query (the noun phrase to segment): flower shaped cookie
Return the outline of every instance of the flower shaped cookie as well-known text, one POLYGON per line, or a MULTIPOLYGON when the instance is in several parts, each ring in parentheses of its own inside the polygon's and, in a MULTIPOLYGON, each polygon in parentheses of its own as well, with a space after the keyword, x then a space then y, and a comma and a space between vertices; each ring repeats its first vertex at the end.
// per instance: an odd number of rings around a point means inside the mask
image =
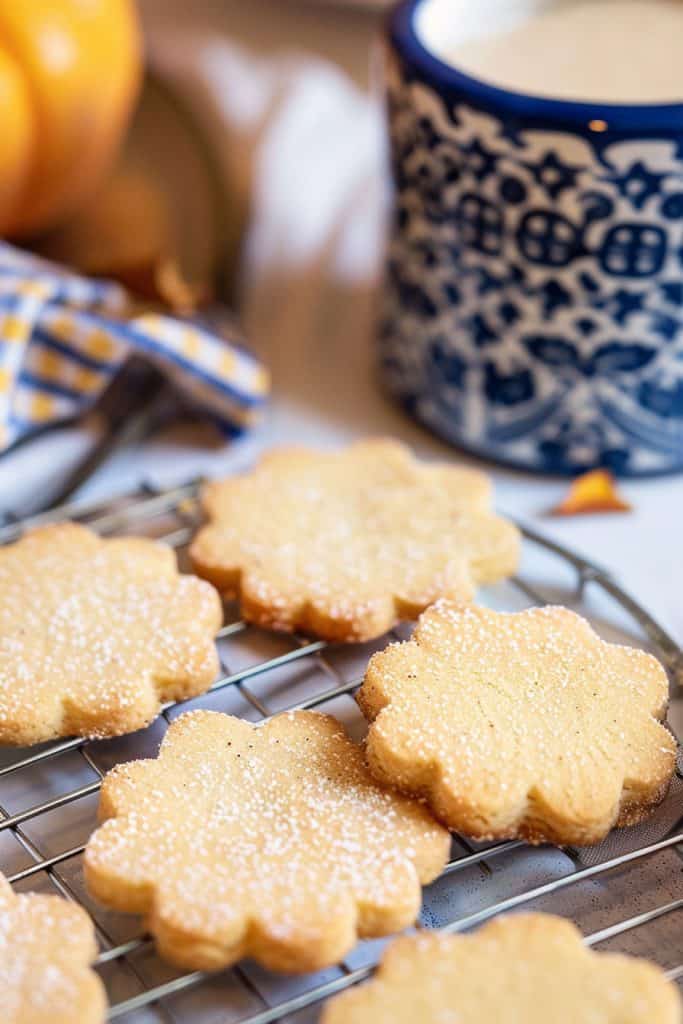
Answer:
POLYGON ((6 879, 0 874, 0 1017, 5 1024, 101 1024, 105 1020, 106 1000, 103 987, 99 979, 89 966, 97 954, 94 929, 85 911, 60 897, 35 894, 15 895, 6 879))
POLYGON ((568 921, 548 915, 534 914, 498 918, 470 936, 457 936, 424 931, 414 936, 398 938, 388 949, 373 980, 335 998, 326 1007, 320 1024, 490 1024, 578 1024, 583 1021, 601 1024, 682 1024, 683 1010, 676 987, 666 980, 662 970, 646 961, 622 955, 593 952, 582 943, 579 931, 568 921))
POLYGON ((403 445, 385 439, 357 443, 338 453, 321 453, 298 448, 273 452, 250 474, 208 485, 202 498, 210 523, 197 534, 190 551, 195 571, 216 585, 224 595, 239 597, 244 617, 269 628, 310 632, 331 640, 363 641, 383 634, 401 619, 413 618, 441 595, 469 601, 476 584, 492 582, 511 574, 517 565, 519 542, 516 527, 492 514, 489 479, 475 470, 444 464, 420 464, 403 445))
POLYGON ((157 759, 118 766, 105 778, 99 811, 105 822, 90 839, 85 856, 85 881, 95 897, 114 909, 143 913, 162 955, 184 967, 214 969, 251 955, 269 968, 291 972, 315 970, 339 961, 360 937, 385 935, 412 924, 421 903, 420 885, 437 877, 447 860, 451 839, 421 805, 378 786, 368 774, 361 751, 333 718, 313 712, 284 713, 257 727, 227 715, 201 711, 183 715, 169 729, 157 759))
POLYGON ((675 740, 661 723, 666 711, 668 692, 666 673, 653 657, 639 650, 604 643, 581 617, 559 606, 506 615, 477 607, 463 610, 443 600, 423 614, 411 642, 393 645, 372 657, 357 700, 371 723, 367 744, 368 763, 375 777, 404 791, 424 795, 437 816, 451 828, 480 839, 520 836, 534 842, 547 840, 561 844, 588 844, 600 841, 613 825, 630 825, 642 819, 665 795, 675 767, 675 740))
POLYGON ((161 701, 184 698, 203 692, 217 675, 218 661, 213 640, 223 620, 218 595, 208 584, 193 577, 178 575, 174 553, 163 545, 137 538, 106 540, 73 523, 38 529, 16 543, 0 549, 0 743, 22 745, 68 735, 109 736, 140 729, 159 713, 161 701))

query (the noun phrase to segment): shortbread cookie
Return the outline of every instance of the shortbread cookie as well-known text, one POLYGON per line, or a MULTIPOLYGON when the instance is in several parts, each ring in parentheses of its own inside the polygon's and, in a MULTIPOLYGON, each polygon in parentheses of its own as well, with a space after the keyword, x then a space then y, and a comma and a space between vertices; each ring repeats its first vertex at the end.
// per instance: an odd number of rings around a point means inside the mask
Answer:
POLYGON ((188 968, 217 969, 250 955, 271 969, 299 973, 338 963, 359 937, 384 935, 401 929, 415 920, 420 904, 420 885, 438 876, 449 853, 449 836, 421 805, 378 786, 368 774, 361 750, 332 717, 313 712, 284 713, 257 727, 221 713, 198 711, 181 716, 169 729, 157 759, 118 766, 104 780, 99 813, 105 822, 89 841, 85 857, 85 878, 92 895, 114 909, 145 914, 162 956, 188 968))
POLYGON ((135 538, 103 540, 90 531, 73 523, 39 528, 16 543, 0 549, 0 744, 26 745, 66 735, 107 736, 138 730, 159 714, 160 702, 189 697, 205 691, 215 677, 219 666, 213 640, 223 618, 218 595, 206 582, 178 574, 174 552, 162 544, 135 538))
POLYGON ((207 485, 201 498, 210 523, 199 532, 190 549, 195 570, 230 597, 239 597, 244 618, 266 627, 286 631, 299 630, 337 641, 358 641, 380 636, 402 619, 414 618, 440 595, 464 601, 471 599, 475 584, 497 581, 516 569, 519 541, 516 527, 492 514, 490 484, 484 473, 448 464, 420 464, 403 445, 387 440, 359 442, 336 454, 286 448, 269 454, 251 474, 207 485))
POLYGON ((593 952, 583 944, 579 929, 564 919, 539 913, 498 918, 471 935, 464 936, 425 931, 395 940, 388 948, 372 981, 335 997, 324 1009, 321 1024, 472 1024, 641 1024, 683 1024, 683 1014, 677 989, 658 967, 644 960, 623 955, 593 952))
POLYGON ((411 642, 393 645, 372 657, 357 701, 372 724, 367 741, 368 763, 376 779, 425 797, 437 816, 451 828, 478 839, 522 837, 532 842, 549 841, 561 844, 592 844, 601 840, 613 825, 631 825, 644 818, 666 793, 675 765, 675 741, 661 722, 667 709, 667 676, 657 660, 642 651, 602 642, 586 621, 567 609, 552 607, 507 614, 476 607, 463 609, 443 600, 423 614, 411 642))
POLYGON ((105 1020, 106 998, 101 981, 89 966, 98 954, 92 923, 83 909, 56 895, 15 894, 4 877, 0 874, 0 1018, 4 1024, 100 1024, 105 1020))

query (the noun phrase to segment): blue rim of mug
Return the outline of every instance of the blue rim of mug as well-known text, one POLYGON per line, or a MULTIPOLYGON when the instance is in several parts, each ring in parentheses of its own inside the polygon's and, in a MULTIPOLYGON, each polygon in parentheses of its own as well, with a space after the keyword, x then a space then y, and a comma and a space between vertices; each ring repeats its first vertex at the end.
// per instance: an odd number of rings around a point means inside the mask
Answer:
POLYGON ((493 85, 470 75, 443 61, 430 51, 421 40, 415 24, 417 10, 426 0, 403 0, 389 15, 389 36, 398 52, 422 77, 435 85, 467 95, 474 104, 484 109, 507 113, 511 117, 531 118, 550 123, 571 122, 594 138, 597 133, 625 132, 679 134, 683 131, 683 101, 663 104, 620 104, 563 100, 528 94, 493 85))

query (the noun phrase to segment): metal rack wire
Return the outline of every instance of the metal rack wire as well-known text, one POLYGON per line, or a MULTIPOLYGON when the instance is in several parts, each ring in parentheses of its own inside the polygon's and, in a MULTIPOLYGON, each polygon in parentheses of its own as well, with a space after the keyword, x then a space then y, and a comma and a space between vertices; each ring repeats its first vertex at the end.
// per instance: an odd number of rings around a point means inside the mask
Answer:
MULTIPOLYGON (((97 793, 104 773, 98 753, 102 743, 78 738, 47 744, 36 751, 14 753, 0 768, 0 835, 12 835, 31 863, 8 876, 14 886, 41 876, 68 899, 81 899, 78 888, 60 869, 79 860, 86 846, 80 843, 46 855, 42 843, 30 834, 30 825, 97 793), (39 802, 6 811, 3 786, 46 766, 58 768, 73 753, 95 779, 39 802)), ((585 935, 588 945, 607 943, 683 912, 683 864, 676 877, 676 854, 683 858, 683 798, 674 828, 654 841, 647 837, 621 851, 612 845, 586 859, 580 851, 565 851, 566 870, 537 875, 534 883, 482 900, 436 924, 450 931, 462 931, 504 912, 535 903, 554 910, 547 899, 596 881, 606 888, 601 898, 609 905, 609 880, 652 860, 668 856, 664 871, 674 884, 654 893, 652 905, 641 911, 636 899, 617 919, 585 935)), ((77 520, 104 534, 135 532, 151 535, 181 551, 196 528, 198 481, 168 492, 145 491, 89 507, 69 506, 0 528, 0 545, 15 539, 32 526, 65 518, 77 520)), ((219 635, 225 672, 205 697, 192 700, 193 707, 218 694, 237 693, 250 715, 263 721, 271 715, 270 701, 246 684, 298 663, 315 665, 320 677, 314 691, 301 700, 284 703, 290 709, 315 709, 352 695, 360 683, 359 672, 348 678, 335 667, 335 650, 324 642, 293 638, 289 650, 230 671, 230 645, 242 640, 252 628, 238 619, 225 625, 219 635)), ((135 956, 154 949, 144 934, 118 942, 94 914, 102 949, 97 961, 98 968, 126 964, 138 990, 124 998, 113 998, 108 1019, 138 1021, 138 1013, 155 1009, 154 1020, 179 1021, 190 1019, 172 1007, 172 997, 201 987, 210 977, 201 972, 182 973, 153 984, 135 962, 135 956)), ((561 559, 575 574, 577 602, 582 600, 588 587, 598 587, 626 611, 667 667, 675 699, 683 696, 683 652, 661 626, 601 568, 523 526, 526 541, 561 559)), ((276 1000, 265 994, 262 975, 256 981, 245 965, 239 965, 230 972, 246 992, 255 1011, 228 1019, 257 1024, 295 1018, 331 995, 367 977, 374 968, 376 952, 359 963, 350 958, 332 976, 313 977, 303 991, 279 986, 276 1000)), ((477 849, 458 837, 454 854, 438 884, 456 890, 460 881, 474 871, 483 890, 498 865, 516 857, 529 864, 539 853, 515 840, 477 849)), ((527 604, 547 604, 542 589, 522 576, 510 584, 527 604)), ((667 941, 665 963, 670 979, 683 979, 683 947, 667 941)), ((176 715, 179 705, 167 704, 162 713, 167 723, 176 715)), ((679 923, 672 933, 683 933, 679 923)))

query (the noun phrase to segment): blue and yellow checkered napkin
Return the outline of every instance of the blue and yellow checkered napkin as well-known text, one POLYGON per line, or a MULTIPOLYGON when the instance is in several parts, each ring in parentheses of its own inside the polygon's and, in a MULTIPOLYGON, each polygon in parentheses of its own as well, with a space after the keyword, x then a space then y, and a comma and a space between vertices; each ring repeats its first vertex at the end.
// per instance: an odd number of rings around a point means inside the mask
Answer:
POLYGON ((230 436, 240 433, 253 423, 268 394, 268 375, 260 363, 237 343, 183 321, 154 313, 127 319, 130 304, 126 292, 116 284, 87 279, 0 242, 0 452, 23 436, 45 425, 74 417, 90 407, 131 353, 145 356, 175 382, 186 396, 230 436))

